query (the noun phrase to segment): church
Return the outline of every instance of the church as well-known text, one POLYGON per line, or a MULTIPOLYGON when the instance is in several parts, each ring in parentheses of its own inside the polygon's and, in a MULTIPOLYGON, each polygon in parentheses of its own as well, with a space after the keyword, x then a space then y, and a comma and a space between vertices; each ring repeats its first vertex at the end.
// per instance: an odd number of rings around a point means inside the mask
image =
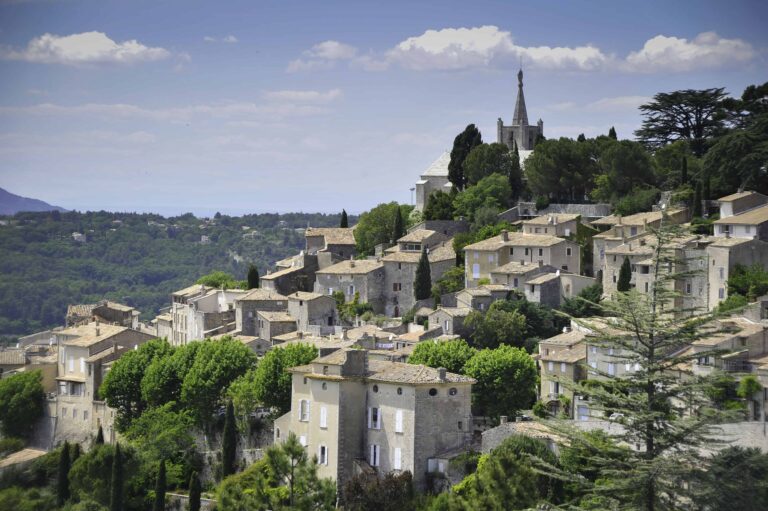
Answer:
MULTIPOLYGON (((505 144, 511 151, 516 144, 518 149, 521 165, 533 151, 535 145, 538 138, 543 135, 543 122, 540 118, 536 125, 529 125, 527 111, 523 89, 523 72, 521 68, 517 74, 518 82, 518 93, 511 125, 505 126, 500 117, 497 122, 497 142, 505 144)), ((445 151, 439 158, 432 163, 415 184, 415 208, 419 211, 423 211, 429 196, 435 190, 440 190, 444 192, 450 192, 452 186, 448 179, 448 166, 450 162, 450 151, 445 151)))

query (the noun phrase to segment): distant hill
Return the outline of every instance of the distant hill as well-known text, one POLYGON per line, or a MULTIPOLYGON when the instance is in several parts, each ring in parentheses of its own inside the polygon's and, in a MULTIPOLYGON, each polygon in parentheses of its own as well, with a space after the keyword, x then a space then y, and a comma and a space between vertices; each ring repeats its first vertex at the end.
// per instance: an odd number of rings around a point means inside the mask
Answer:
POLYGON ((43 201, 36 199, 24 197, 11 193, 4 189, 0 188, 0 215, 13 215, 19 212, 36 212, 55 211, 65 212, 66 210, 60 207, 51 205, 43 201))

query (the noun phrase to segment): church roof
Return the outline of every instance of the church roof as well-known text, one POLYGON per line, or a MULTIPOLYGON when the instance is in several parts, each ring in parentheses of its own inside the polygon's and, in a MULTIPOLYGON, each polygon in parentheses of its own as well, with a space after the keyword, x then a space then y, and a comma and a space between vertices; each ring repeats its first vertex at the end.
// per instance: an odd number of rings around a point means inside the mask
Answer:
POLYGON ((524 125, 528 125, 528 119, 523 90, 523 74, 522 69, 518 73, 518 94, 512 121, 512 126, 524 125))
POLYGON ((433 162, 422 175, 422 177, 430 176, 437 177, 448 177, 448 166, 450 162, 450 151, 445 151, 442 155, 433 162))

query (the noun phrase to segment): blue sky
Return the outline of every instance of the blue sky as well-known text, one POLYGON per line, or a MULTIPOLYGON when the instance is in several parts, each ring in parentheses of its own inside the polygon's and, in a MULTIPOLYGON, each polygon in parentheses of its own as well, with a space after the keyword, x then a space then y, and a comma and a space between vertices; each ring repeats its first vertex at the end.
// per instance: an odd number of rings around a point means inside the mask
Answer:
POLYGON ((495 119, 510 120, 515 101, 517 68, 522 58, 529 120, 543 119, 546 137, 601 134, 614 124, 620 136, 629 138, 641 121, 636 108, 658 91, 721 86, 738 96, 746 85, 768 81, 768 3, 756 1, 627 2, 613 1, 338 2, 50 1, 0 0, 0 187, 72 209, 208 214, 277 211, 363 211, 384 200, 409 201, 411 184, 469 122, 479 125, 486 141, 495 141, 495 119))

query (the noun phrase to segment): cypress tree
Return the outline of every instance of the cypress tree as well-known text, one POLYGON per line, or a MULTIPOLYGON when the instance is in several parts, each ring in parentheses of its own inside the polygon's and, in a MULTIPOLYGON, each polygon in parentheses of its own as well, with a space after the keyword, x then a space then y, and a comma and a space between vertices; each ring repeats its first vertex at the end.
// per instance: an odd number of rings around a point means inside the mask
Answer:
POLYGON ((609 131, 608 133, 608 137, 613 138, 611 139, 617 140, 617 133, 614 127, 612 126, 609 131))
POLYGON ((58 470, 57 491, 57 504, 59 507, 63 506, 70 497, 69 472, 71 467, 70 456, 70 447, 69 443, 65 441, 60 453, 58 470))
POLYGON ((393 234, 393 242, 396 242, 397 240, 405 235, 405 230, 402 216, 401 211, 398 205, 394 221, 393 234))
POLYGON ((425 249, 423 249, 415 274, 414 287, 414 296, 416 300, 421 300, 429 298, 431 295, 431 271, 427 253, 425 249))
POLYGON ((189 511, 200 511, 201 491, 201 486, 198 474, 196 471, 193 471, 191 475, 189 486, 189 511))
POLYGON ((348 228, 348 217, 347 212, 343 209, 341 214, 340 227, 343 228, 348 228))
POLYGON ((705 176, 704 183, 703 181, 702 195, 702 199, 706 201, 710 199, 711 195, 710 184, 710 180, 709 176, 705 176))
POLYGON ((701 183, 697 181, 695 187, 694 198, 692 212, 693 217, 702 217, 702 188, 701 183))
POLYGON ((586 138, 584 134, 582 133, 578 135, 577 140, 579 142, 585 142, 586 140, 586 138))
POLYGON ((165 460, 161 460, 155 487, 155 496, 153 506, 153 511, 165 511, 166 478, 166 469, 165 460))
POLYGON ((617 291, 626 292, 630 290, 631 270, 630 262, 628 257, 625 257, 620 270, 618 279, 617 284, 617 291))
POLYGON ((688 180, 687 163, 687 157, 683 156, 681 163, 681 184, 686 184, 688 180))
POLYGON ((70 466, 73 466, 81 454, 81 449, 80 444, 76 443, 75 443, 71 445, 70 462, 70 466))
POLYGON ((522 173, 518 147, 515 141, 514 142, 508 179, 512 193, 512 198, 513 200, 519 197, 522 186, 522 173))
POLYGON ((257 268, 254 264, 250 264, 247 276, 247 281, 248 289, 254 289, 259 287, 260 279, 259 273, 257 268))
POLYGON ((123 511, 123 488, 124 484, 123 477, 123 469, 121 449, 119 443, 117 443, 115 449, 113 458, 112 471, 110 486, 110 503, 109 507, 110 511, 123 511))
POLYGON ((92 447, 98 446, 104 444, 104 438, 102 426, 99 426, 97 434, 93 442, 92 447))
POLYGON ((222 478, 229 476, 235 472, 236 444, 236 428, 234 412, 234 408, 231 399, 227 406, 222 442, 222 478))

